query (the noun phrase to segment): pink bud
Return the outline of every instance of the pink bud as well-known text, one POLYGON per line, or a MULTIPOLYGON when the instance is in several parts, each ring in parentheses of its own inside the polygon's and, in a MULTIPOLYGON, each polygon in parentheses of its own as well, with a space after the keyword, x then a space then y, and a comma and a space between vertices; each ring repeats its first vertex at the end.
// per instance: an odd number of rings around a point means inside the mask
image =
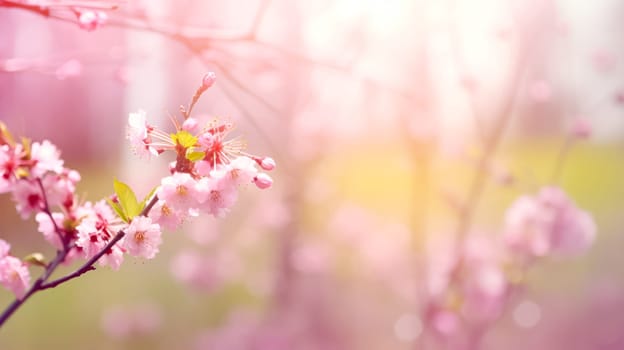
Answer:
POLYGON ((194 118, 189 118, 185 120, 182 126, 182 129, 191 133, 194 133, 198 131, 199 124, 197 120, 194 118))
POLYGON ((207 89, 211 87, 214 83, 216 80, 216 74, 213 72, 209 72, 203 77, 202 82, 202 87, 203 89, 207 89))
POLYGON ((263 158, 262 158, 259 164, 261 168, 267 171, 270 171, 274 169, 276 165, 275 161, 271 158, 269 157, 265 157, 263 158))
POLYGON ((254 177, 253 181, 258 188, 261 189, 266 189, 272 186, 273 181, 270 176, 264 173, 260 173, 255 177, 254 177))

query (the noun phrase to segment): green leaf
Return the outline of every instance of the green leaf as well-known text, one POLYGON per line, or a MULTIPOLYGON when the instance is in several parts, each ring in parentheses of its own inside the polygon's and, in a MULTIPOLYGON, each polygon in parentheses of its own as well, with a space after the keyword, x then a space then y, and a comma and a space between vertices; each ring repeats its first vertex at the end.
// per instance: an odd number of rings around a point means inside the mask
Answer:
POLYGON ((188 132, 184 130, 179 130, 176 134, 172 134, 171 137, 173 142, 180 145, 185 148, 189 148, 193 146, 197 143, 198 140, 199 139, 188 132))
POLYGON ((194 151, 190 148, 188 149, 187 149, 185 157, 189 160, 193 162, 196 162, 205 158, 206 154, 205 152, 199 151, 194 151))
POLYGON ((107 198, 106 199, 107 203, 111 206, 118 216, 125 222, 130 222, 120 206, 119 203, 113 202, 111 199, 107 198))
POLYGON ((141 213, 141 209, 135 194, 130 187, 126 184, 115 179, 114 182, 114 189, 119 201, 119 203, 127 219, 129 220, 141 213))
POLYGON ((155 186, 149 193, 149 194, 144 197, 143 202, 142 200, 139 204, 140 206, 140 210, 143 211, 148 201, 153 197, 155 193, 158 188, 158 186, 155 186))
POLYGON ((47 267, 47 263, 45 262, 45 258, 43 254, 41 253, 36 252, 24 257, 23 261, 24 261, 32 265, 40 266, 43 267, 47 267))

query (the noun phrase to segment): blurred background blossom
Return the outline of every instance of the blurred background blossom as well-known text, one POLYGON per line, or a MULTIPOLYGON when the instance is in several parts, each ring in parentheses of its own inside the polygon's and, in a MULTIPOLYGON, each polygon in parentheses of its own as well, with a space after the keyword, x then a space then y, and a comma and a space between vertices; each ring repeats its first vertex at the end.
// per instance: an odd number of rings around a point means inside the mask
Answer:
MULTIPOLYGON (((168 116, 188 101, 207 71, 214 71, 218 79, 194 109, 202 124, 216 117, 233 123, 255 153, 273 155, 277 163, 271 192, 244 191, 227 219, 197 218, 167 237, 155 261, 133 260, 116 273, 105 267, 29 301, 0 332, 0 348, 183 349, 623 349, 624 281, 619 267, 623 202, 624 79, 622 74, 624 6, 620 1, 374 0, 84 1, 83 5, 113 4, 117 6, 82 15, 60 13, 64 21, 0 3, 0 119, 17 135, 50 140, 61 149, 67 164, 83 174, 79 190, 93 201, 111 193, 113 176, 130 183, 142 197, 158 182, 173 159, 142 160, 133 155, 125 138, 127 114, 143 108, 149 119, 170 130, 168 116), (485 181, 476 201, 469 201, 474 173, 481 172, 485 181), (581 241, 556 240, 557 229, 575 232, 581 241), (514 266, 506 246, 531 257, 514 266), (559 248, 578 250, 574 256, 549 255, 559 248), (498 129, 500 138, 494 145, 488 141, 498 129)), ((36 233, 36 222, 20 222, 8 197, 1 197, 0 237, 12 243, 12 255, 23 256, 37 250, 53 254, 36 233)), ((62 1, 20 2, 48 7, 62 1)), ((2 292, 0 302, 8 305, 12 295, 2 292)))

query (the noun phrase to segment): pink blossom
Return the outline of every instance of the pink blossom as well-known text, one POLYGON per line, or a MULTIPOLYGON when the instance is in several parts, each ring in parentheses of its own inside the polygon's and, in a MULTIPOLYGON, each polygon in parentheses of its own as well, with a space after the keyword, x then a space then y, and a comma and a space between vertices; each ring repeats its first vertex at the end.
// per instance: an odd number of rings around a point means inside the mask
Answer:
POLYGON ((86 259, 93 257, 104 248, 113 235, 119 227, 115 223, 116 217, 112 210, 104 200, 102 200, 94 204, 87 202, 83 205, 76 208, 75 215, 81 219, 80 224, 76 227, 77 235, 76 246, 81 248, 86 259))
POLYGON ((206 197, 206 192, 198 189, 198 183, 187 173, 176 172, 172 175, 164 178, 161 181, 161 185, 157 191, 158 197, 166 203, 171 208, 178 211, 187 211, 198 207, 200 202, 204 201, 206 197))
POLYGON ((43 234, 44 238, 53 246, 58 249, 63 249, 63 244, 59 236, 55 229, 54 223, 59 229, 63 229, 63 222, 65 218, 64 214, 57 212, 51 214, 54 219, 53 223, 48 214, 41 212, 36 214, 35 218, 38 223, 38 231, 43 234))
POLYGON ((12 197, 16 204, 16 209, 23 219, 25 219, 29 217, 31 213, 40 211, 43 207, 44 203, 40 188, 36 182, 25 180, 21 180, 16 182, 13 189, 12 197))
POLYGON ((430 254, 429 271, 427 275, 430 294, 435 303, 441 303, 441 306, 456 309, 467 319, 473 322, 486 322, 496 319, 502 311, 509 285, 503 269, 504 258, 501 254, 497 242, 486 236, 470 235, 458 252, 454 241, 442 241, 431 247, 430 254), (452 278, 460 258, 462 266, 459 277, 452 278))
MULTIPOLYGON (((197 186, 206 194, 205 200, 201 205, 200 209, 211 214, 216 217, 223 217, 232 205, 236 202, 238 193, 235 185, 229 177, 225 176, 219 176, 221 177, 202 178, 197 186)), ((213 173, 213 175, 220 175, 217 173, 213 173)))
POLYGON ((115 271, 119 270, 124 258, 124 253, 123 248, 119 247, 119 243, 114 245, 110 248, 104 253, 99 260, 99 264, 102 266, 107 266, 111 267, 115 271))
POLYGON ((175 230, 181 225, 185 218, 186 213, 183 213, 170 207, 165 201, 159 200, 152 209, 149 213, 149 217, 156 223, 162 227, 168 230, 175 230))
POLYGON ((47 173, 42 179, 42 183, 45 190, 46 198, 50 207, 57 205, 61 205, 69 209, 73 203, 76 184, 80 177, 78 173, 74 171, 68 172, 67 171, 60 175, 47 173), (73 176, 77 174, 77 177, 73 176))
POLYGON ((76 246, 82 248, 85 259, 88 259, 94 256, 102 250, 107 243, 107 236, 103 234, 103 232, 99 226, 96 218, 92 217, 87 217, 81 221, 81 222, 76 228, 78 237, 76 241, 76 246))
POLYGON ((63 160, 60 159, 60 151, 53 144, 46 140, 41 143, 36 142, 32 144, 31 151, 31 159, 35 161, 35 164, 31 171, 33 176, 40 177, 45 173, 49 171, 59 174, 63 171, 63 160))
POLYGON ((128 122, 127 137, 134 152, 140 157, 148 157, 151 155, 158 155, 158 152, 154 148, 149 146, 149 136, 148 132, 150 128, 147 123, 145 111, 139 110, 138 112, 129 114, 128 122))
POLYGON ((544 187, 536 196, 523 196, 516 200, 508 210, 506 214, 506 227, 504 235, 505 242, 511 250, 529 259, 550 254, 574 255, 584 252, 594 240, 596 232, 596 226, 591 216, 586 212, 578 208, 574 204, 561 189, 554 187, 544 187))
POLYGON ((257 170, 255 166, 255 161, 248 157, 244 156, 240 156, 231 161, 228 165, 227 170, 228 175, 236 185, 245 184, 250 184, 256 175, 257 174, 257 170))
POLYGON ((15 148, 11 148, 7 145, 2 145, 0 148, 0 193, 5 193, 11 191, 12 187, 16 180, 14 173, 17 168, 19 164, 19 155, 22 151, 21 145, 17 145, 15 148))
POLYGON ((30 274, 26 264, 17 258, 9 255, 8 255, 0 259, 0 283, 6 288, 13 292, 18 299, 23 298, 30 284, 30 274))
POLYGON ((131 222, 126 231, 123 246, 131 255, 143 257, 147 259, 151 259, 159 252, 159 246, 162 242, 160 225, 153 223, 149 217, 137 216, 131 222))

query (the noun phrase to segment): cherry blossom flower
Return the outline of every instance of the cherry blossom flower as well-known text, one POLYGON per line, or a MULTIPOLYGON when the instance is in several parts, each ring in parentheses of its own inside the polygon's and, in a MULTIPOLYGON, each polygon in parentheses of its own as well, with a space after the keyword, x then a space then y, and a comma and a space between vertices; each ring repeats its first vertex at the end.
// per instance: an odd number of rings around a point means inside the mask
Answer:
POLYGON ((13 149, 8 146, 10 145, 2 145, 0 148, 0 193, 5 193, 11 191, 12 187, 16 180, 15 176, 15 172, 19 164, 19 156, 23 150, 20 144, 13 149))
POLYGON ((211 214, 216 217, 223 217, 229 209, 236 201, 238 196, 237 189, 233 181, 222 173, 214 173, 212 174, 219 177, 202 178, 198 184, 198 188, 207 195, 205 200, 201 205, 200 210, 211 214))
POLYGON ((53 246, 58 249, 63 249, 63 243, 62 243, 58 233, 56 231, 56 227, 62 229, 65 218, 64 214, 59 212, 51 213, 54 220, 54 224, 47 213, 40 212, 36 214, 35 218, 38 223, 38 231, 43 234, 44 238, 53 246))
POLYGON ((30 283, 30 274, 26 264, 16 257, 9 255, 10 245, 5 241, 0 239, 0 284, 15 294, 16 297, 21 299, 25 295, 30 283))
POLYGON ((39 211, 42 209, 44 204, 42 194, 38 184, 32 181, 22 180, 15 183, 12 193, 12 198, 16 204, 16 208, 18 212, 23 219, 27 219, 31 213, 39 211))
POLYGON ((158 224, 162 227, 169 230, 175 230, 181 225, 185 218, 187 214, 175 209, 170 206, 163 200, 159 200, 154 206, 149 213, 149 217, 153 220, 152 221, 158 224))
POLYGON ((114 245, 105 252, 99 260, 99 264, 102 266, 109 266, 115 271, 119 270, 124 258, 124 250, 120 247, 119 243, 114 245))
POLYGON ((143 257, 147 259, 151 259, 158 253, 160 244, 162 243, 161 232, 160 225, 153 223, 149 217, 139 216, 132 219, 132 220, 126 231, 126 235, 123 241, 123 246, 132 256, 143 257))
POLYGON ((45 172, 50 171, 59 174, 63 171, 63 161, 60 157, 60 151, 53 144, 46 140, 41 143, 34 142, 31 147, 31 159, 36 162, 31 171, 33 176, 38 177, 42 176, 45 172))
POLYGON ((158 197, 166 203, 171 208, 178 211, 187 211, 198 207, 200 203, 204 201, 206 197, 206 192, 198 189, 198 183, 190 174, 186 173, 175 172, 173 175, 166 177, 161 180, 161 185, 157 191, 158 197))
POLYGON ((228 164, 227 170, 227 176, 229 176, 235 184, 239 185, 242 184, 251 184, 257 173, 257 170, 255 166, 256 162, 250 158, 245 156, 241 156, 236 158, 228 164))
POLYGON ((76 228, 78 235, 76 242, 76 246, 82 248, 86 260, 94 256, 100 251, 102 250, 107 243, 108 236, 103 232, 100 225, 98 225, 97 219, 93 217, 89 217, 82 220, 80 224, 76 228))
POLYGON ((536 196, 523 196, 517 199, 508 210, 506 214, 506 227, 504 235, 505 242, 510 250, 528 259, 544 256, 548 254, 575 255, 584 252, 594 240, 596 232, 596 226, 591 216, 586 212, 578 208, 574 204, 561 189, 554 187, 544 187, 536 196))

